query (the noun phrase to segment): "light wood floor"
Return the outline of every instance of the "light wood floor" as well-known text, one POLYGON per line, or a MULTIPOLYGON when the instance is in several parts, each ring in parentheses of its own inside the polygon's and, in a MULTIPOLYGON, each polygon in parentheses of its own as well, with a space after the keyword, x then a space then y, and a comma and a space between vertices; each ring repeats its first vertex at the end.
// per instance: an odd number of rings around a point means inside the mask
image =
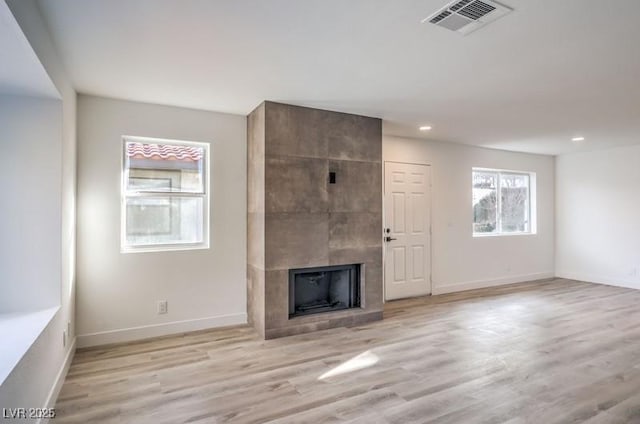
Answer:
POLYGON ((353 328, 343 328, 261 342, 248 327, 209 331, 108 348, 78 351, 57 403, 58 423, 108 422, 113 423, 265 423, 499 423, 621 423, 640 422, 640 291, 561 280, 524 284, 457 294, 392 302, 386 305, 384 321, 353 328))

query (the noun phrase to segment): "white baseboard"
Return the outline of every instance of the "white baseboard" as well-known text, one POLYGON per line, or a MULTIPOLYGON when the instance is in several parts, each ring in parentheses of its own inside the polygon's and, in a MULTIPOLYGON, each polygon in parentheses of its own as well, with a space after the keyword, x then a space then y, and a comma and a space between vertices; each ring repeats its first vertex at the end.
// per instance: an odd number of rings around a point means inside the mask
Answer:
MULTIPOLYGON (((62 365, 58 373, 45 403, 44 408, 54 408, 61 389, 75 354, 77 341, 77 337, 73 339, 73 340, 62 365)), ((39 424, 45 424, 51 421, 47 418, 43 418, 38 421, 39 424)))
POLYGON ((195 331, 247 323, 247 313, 240 313, 192 320, 177 321, 166 323, 135 327, 121 329, 87 334, 77 336, 79 348, 140 340, 150 338, 195 331))
POLYGON ((478 289, 498 286, 518 283, 545 279, 554 278, 555 274, 554 272, 545 272, 541 273, 537 273, 505 277, 496 279, 479 280, 446 284, 438 283, 434 282, 432 289, 432 294, 435 295, 458 292, 462 291, 478 289))
POLYGON ((589 274, 575 273, 573 272, 557 271, 556 275, 559 278, 581 281, 593 283, 619 287, 636 289, 640 289, 640 282, 636 279, 623 278, 589 274))

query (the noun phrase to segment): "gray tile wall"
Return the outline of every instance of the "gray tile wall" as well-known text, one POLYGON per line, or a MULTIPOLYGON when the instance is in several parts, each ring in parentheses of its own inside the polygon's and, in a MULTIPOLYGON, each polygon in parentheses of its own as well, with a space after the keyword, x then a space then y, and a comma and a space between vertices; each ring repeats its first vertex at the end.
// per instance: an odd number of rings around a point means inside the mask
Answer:
POLYGON ((248 176, 247 185, 248 189, 247 196, 247 306, 249 324, 250 322, 263 337, 265 333, 264 297, 265 279, 265 143, 265 104, 263 103, 250 114, 247 121, 247 134, 248 140, 247 153, 247 170, 248 176))
POLYGON ((265 102, 248 116, 248 309, 250 321, 264 337, 271 338, 345 325, 350 325, 382 318, 382 145, 381 120, 372 118, 269 102, 265 102), (353 263, 362 264, 364 291, 362 308, 288 319, 288 269, 353 263), (336 184, 328 184, 329 171, 336 172, 336 184))

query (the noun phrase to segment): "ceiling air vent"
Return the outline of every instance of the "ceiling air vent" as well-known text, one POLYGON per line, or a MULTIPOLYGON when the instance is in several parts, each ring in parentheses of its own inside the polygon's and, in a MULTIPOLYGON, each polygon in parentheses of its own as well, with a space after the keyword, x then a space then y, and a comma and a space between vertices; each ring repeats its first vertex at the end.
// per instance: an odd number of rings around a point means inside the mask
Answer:
POLYGON ((431 23, 466 35, 480 28, 512 11, 510 8, 491 0, 455 0, 421 21, 424 23, 431 23))

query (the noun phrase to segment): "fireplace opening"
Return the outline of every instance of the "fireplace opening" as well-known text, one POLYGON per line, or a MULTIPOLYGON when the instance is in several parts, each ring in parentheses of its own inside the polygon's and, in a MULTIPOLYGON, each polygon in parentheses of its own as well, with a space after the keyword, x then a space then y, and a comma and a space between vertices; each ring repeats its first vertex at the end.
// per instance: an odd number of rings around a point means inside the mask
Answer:
POLYGON ((360 264, 298 269, 289 270, 289 317, 313 314, 360 307, 360 264))

